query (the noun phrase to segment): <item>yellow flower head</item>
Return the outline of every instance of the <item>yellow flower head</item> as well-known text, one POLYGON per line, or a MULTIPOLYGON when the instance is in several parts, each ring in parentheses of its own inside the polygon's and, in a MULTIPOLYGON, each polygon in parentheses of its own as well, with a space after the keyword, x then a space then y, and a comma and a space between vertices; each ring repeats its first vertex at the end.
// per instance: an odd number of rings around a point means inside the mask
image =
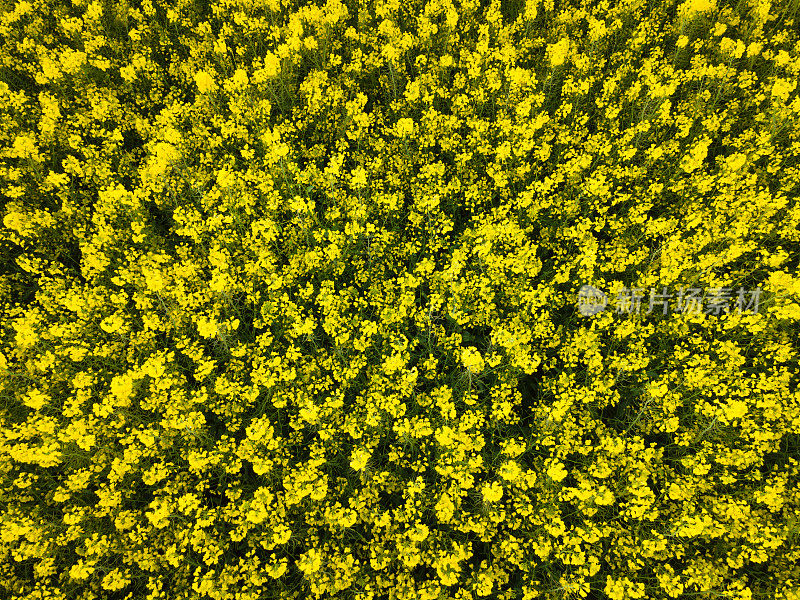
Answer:
POLYGON ((216 84, 213 77, 205 71, 199 71, 194 75, 195 82, 200 92, 204 94, 212 91, 216 88, 216 84))
POLYGON ((319 551, 315 549, 311 549, 301 557, 297 565, 300 570, 307 574, 311 574, 316 572, 320 569, 322 562, 322 557, 319 551))
POLYGON ((686 12, 691 15, 697 13, 705 12, 713 10, 715 7, 715 0, 687 0, 687 2, 683 5, 686 12))
POLYGON ((402 118, 397 121, 396 127, 397 135, 401 137, 409 136, 413 133, 414 129, 414 123, 413 119, 409 118, 402 118))
POLYGON ((235 72, 231 79, 231 84, 234 89, 240 89, 245 87, 249 82, 249 80, 246 69, 238 68, 235 72))
POLYGON ((444 522, 448 522, 453 516, 455 507, 449 495, 445 492, 435 506, 438 518, 444 522))
POLYGON ((484 366, 484 362, 483 358, 476 348, 472 347, 467 347, 462 352, 462 361, 464 365, 470 372, 475 373, 480 372, 484 366))
POLYGON ((503 490, 502 486, 499 482, 495 481, 491 485, 487 483, 483 485, 482 492, 483 500, 490 503, 499 501, 503 495, 503 490))
POLYGON ((509 461, 501 467, 500 472, 501 477, 509 481, 514 481, 521 475, 521 471, 519 465, 514 461, 509 461))
POLYGON ((281 59, 275 54, 270 52, 264 57, 262 74, 267 78, 273 78, 277 76, 280 71, 281 65, 281 59))
POLYGON ((125 404, 129 402, 129 400, 133 393, 133 386, 134 382, 132 377, 128 374, 120 375, 114 377, 111 382, 111 392, 113 395, 120 403, 125 404))
POLYGON ((35 410, 39 410, 46 404, 48 400, 48 396, 43 393, 39 390, 34 389, 29 393, 25 399, 24 403, 29 407, 35 410))
POLYGON ((725 417, 729 420, 741 419, 747 412, 747 403, 741 400, 731 400, 724 409, 725 417))
POLYGON ((205 338, 209 338, 213 337, 217 334, 218 330, 218 326, 215 321, 204 317, 202 317, 197 320, 198 331, 201 336, 205 338))
POLYGON ((563 465, 560 461, 554 461, 547 471, 547 475, 554 481, 559 482, 566 478, 568 474, 563 465))
POLYGON ((357 449, 353 454, 350 463, 350 465, 354 470, 359 471, 363 470, 366 466, 369 458, 369 452, 363 449, 357 449))
POLYGON ((555 44, 549 47, 551 65, 555 67, 563 64, 569 52, 570 46, 569 38, 565 37, 555 44))

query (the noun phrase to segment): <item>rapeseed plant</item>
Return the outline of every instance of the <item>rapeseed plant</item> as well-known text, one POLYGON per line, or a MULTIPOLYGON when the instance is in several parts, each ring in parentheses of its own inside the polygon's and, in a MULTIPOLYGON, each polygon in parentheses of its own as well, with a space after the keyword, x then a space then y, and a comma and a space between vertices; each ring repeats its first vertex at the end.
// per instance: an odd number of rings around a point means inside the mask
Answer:
POLYGON ((2 205, 0 289, 0 464, 0 589, 13 598, 175 597, 546 598, 678 598, 683 595, 796 598, 799 398, 796 387, 797 258, 797 46, 795 2, 692 0, 675 4, 464 1, 293 2, 140 4, 20 0, 0 13, 0 170, 2 205), (677 291, 670 308, 687 308, 689 289, 741 288, 764 288, 758 313, 647 310, 649 289, 677 291), (592 318, 575 313, 575 293, 584 282, 603 290, 610 305, 592 318), (639 315, 616 309, 623 290, 643 290, 639 315))

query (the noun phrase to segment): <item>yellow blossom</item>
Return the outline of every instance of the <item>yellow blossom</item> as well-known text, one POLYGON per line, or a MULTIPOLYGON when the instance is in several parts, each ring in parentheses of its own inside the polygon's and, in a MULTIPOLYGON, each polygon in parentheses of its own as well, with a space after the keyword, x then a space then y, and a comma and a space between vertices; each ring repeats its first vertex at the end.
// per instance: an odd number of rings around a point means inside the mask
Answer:
POLYGON ((201 70, 196 73, 194 77, 196 85, 201 93, 205 94, 210 92, 216 89, 216 84, 213 77, 209 73, 205 71, 201 70))
POLYGON ((552 66, 558 66, 563 64, 569 53, 570 49, 570 42, 569 38, 565 37, 549 47, 550 57, 550 62, 552 66))
POLYGON ((553 461, 547 471, 547 475, 554 481, 559 482, 567 477, 568 473, 564 467, 563 463, 559 461, 553 461))
POLYGON ((363 449, 359 448, 353 454, 350 463, 351 468, 357 471, 363 470, 366 466, 370 456, 369 452, 363 449))
POLYGON ((398 120, 396 127, 396 132, 399 137, 406 137, 411 135, 414 131, 414 123, 413 119, 405 117, 398 120))
POLYGON ((497 502, 502 498, 503 494, 503 486, 498 482, 496 481, 491 484, 484 484, 482 491, 483 500, 490 503, 497 502))

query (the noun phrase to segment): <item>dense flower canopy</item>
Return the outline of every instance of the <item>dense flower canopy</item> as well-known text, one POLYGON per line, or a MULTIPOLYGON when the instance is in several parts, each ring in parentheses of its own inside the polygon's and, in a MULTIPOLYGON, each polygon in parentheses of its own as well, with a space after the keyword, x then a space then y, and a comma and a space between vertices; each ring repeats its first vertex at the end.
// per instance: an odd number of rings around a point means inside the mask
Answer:
POLYGON ((452 599, 675 598, 800 600, 800 272, 800 92, 800 14, 796 0, 602 0, 308 0, 119 0, 8 0, 0 9, 0 594, 15 599, 452 599))

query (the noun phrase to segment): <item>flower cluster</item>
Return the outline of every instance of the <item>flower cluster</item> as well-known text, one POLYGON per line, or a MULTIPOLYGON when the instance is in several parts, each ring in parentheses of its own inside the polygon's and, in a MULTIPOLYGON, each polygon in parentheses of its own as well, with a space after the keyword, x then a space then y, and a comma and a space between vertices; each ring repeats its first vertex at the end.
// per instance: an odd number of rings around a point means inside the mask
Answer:
POLYGON ((800 41, 796 1, 687 0, 683 2, 511 0, 339 0, 187 1, 9 0, 0 10, 0 594, 16 599, 413 599, 720 598, 800 599, 800 396, 798 382, 800 215, 800 41), (762 290, 758 310, 681 311, 651 319, 619 319, 608 310, 587 319, 576 313, 576 291, 587 280, 616 296, 620 286, 762 290))

